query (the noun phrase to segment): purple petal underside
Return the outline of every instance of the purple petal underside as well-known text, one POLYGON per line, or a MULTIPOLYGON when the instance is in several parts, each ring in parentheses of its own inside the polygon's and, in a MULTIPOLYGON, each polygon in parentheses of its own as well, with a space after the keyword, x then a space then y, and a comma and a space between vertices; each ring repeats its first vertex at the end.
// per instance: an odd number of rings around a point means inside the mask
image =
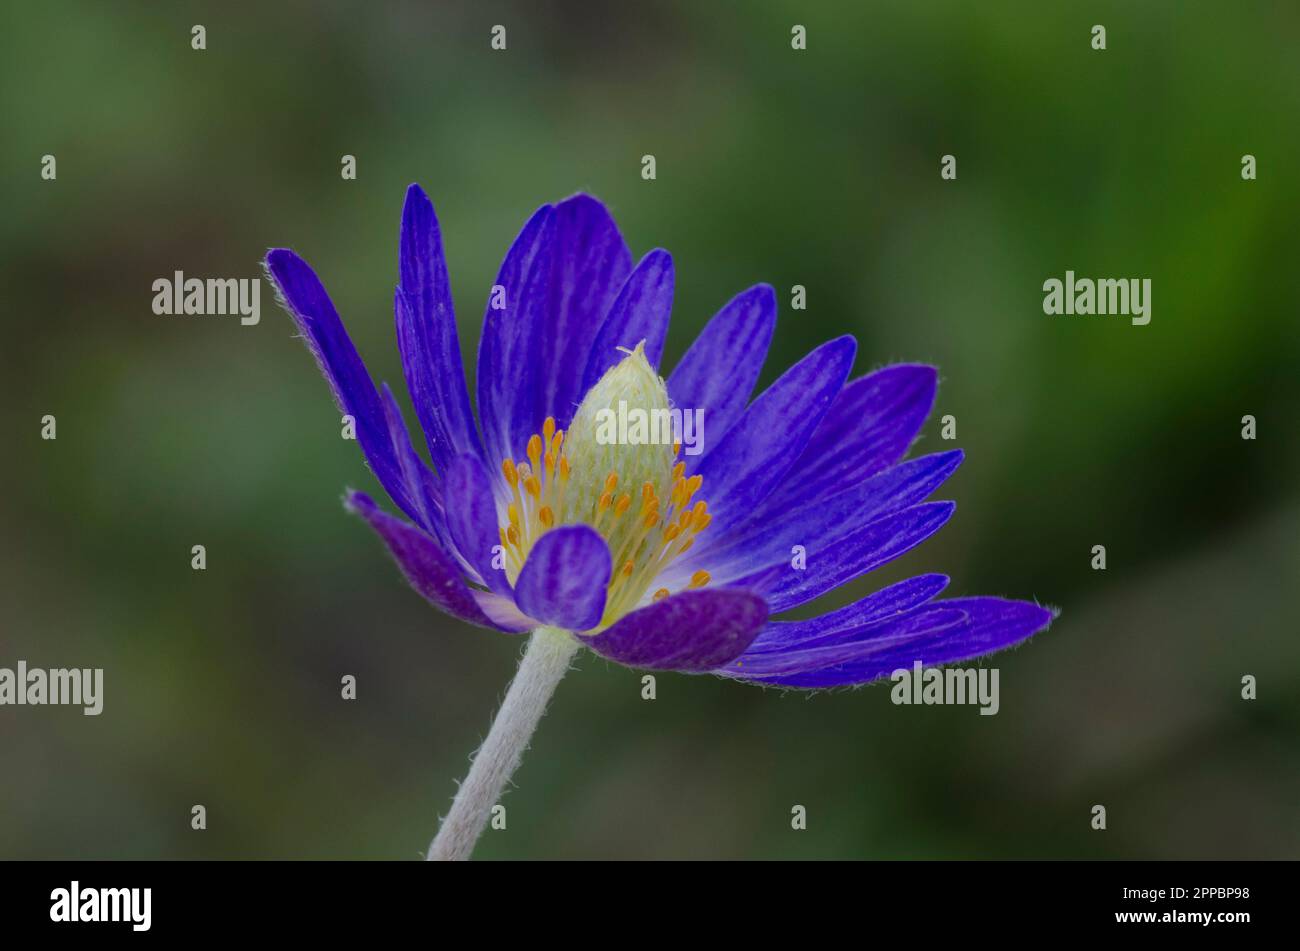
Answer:
POLYGON ((727 663, 745 650, 762 627, 767 617, 767 608, 762 598, 750 592, 726 589, 681 592, 627 614, 597 636, 580 638, 596 653, 629 667, 690 672, 703 672, 727 663))
POLYGON ((348 508, 362 517, 382 539, 412 587, 433 604, 448 614, 470 623, 511 633, 520 633, 536 625, 529 623, 503 599, 491 593, 474 591, 467 586, 454 560, 428 535, 416 527, 385 513, 365 493, 353 492, 348 497, 348 508))
POLYGON ((598 626, 605 608, 606 594, 612 571, 610 550, 602 536, 585 524, 550 529, 535 542, 516 581, 515 601, 524 613, 545 623, 571 631, 585 630, 598 626))

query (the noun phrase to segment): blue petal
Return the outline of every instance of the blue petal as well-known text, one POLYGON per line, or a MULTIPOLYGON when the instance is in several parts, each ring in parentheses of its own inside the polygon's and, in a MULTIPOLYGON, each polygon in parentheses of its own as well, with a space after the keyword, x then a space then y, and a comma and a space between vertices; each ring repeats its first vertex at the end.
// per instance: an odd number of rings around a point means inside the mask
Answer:
POLYGON ((629 667, 696 672, 706 671, 726 663, 743 652, 763 625, 768 612, 762 598, 745 591, 718 589, 682 592, 631 612, 596 636, 579 638, 598 654, 629 667))
MULTIPOLYGON (((713 446, 698 467, 697 474, 703 477, 702 494, 716 523, 722 525, 751 510, 782 481, 845 382, 857 347, 851 336, 842 336, 818 347, 790 369, 760 395, 717 445, 713 446)), ((704 433, 710 434, 707 412, 704 421, 704 433)))
POLYGON ((515 591, 516 603, 525 614, 542 622, 572 631, 587 630, 598 625, 604 611, 607 588, 612 572, 610 551, 603 537, 586 524, 556 528, 548 531, 535 542, 517 579, 515 591))
POLYGON ((599 329, 631 269, 631 256, 612 218, 600 201, 580 193, 556 205, 556 248, 552 263, 548 308, 544 322, 537 329, 537 406, 540 416, 552 415, 560 428, 566 428, 581 399, 582 375, 599 329))
POLYGON ((892 365, 850 382, 841 391, 791 470, 793 478, 773 492, 754 513, 756 518, 765 518, 800 502, 821 499, 886 469, 904 456, 933 407, 938 377, 934 367, 912 364, 892 365))
MULTIPOLYGON (((906 617, 893 628, 882 628, 854 646, 860 649, 856 656, 828 665, 822 664, 817 656, 806 658, 811 666, 799 671, 754 678, 757 682, 804 688, 821 688, 863 683, 892 674, 895 670, 910 669, 917 660, 925 667, 974 659, 1018 644, 1046 628, 1058 613, 1033 603, 990 597, 975 597, 938 601, 906 617), (955 611, 964 616, 956 624, 948 623, 947 615, 955 611)), ((734 676, 737 671, 729 668, 724 672, 734 676)))
POLYGON ((658 367, 671 314, 674 289, 674 273, 671 255, 662 249, 656 249, 646 255, 627 278, 599 332, 588 359, 582 387, 583 394, 596 384, 604 373, 622 360, 627 355, 618 348, 633 349, 644 339, 646 359, 652 367, 658 367))
POLYGON ((462 556, 491 590, 503 595, 511 595, 511 587, 503 568, 494 566, 502 547, 498 527, 498 517, 490 476, 477 455, 463 454, 453 459, 447 470, 445 481, 446 496, 449 501, 446 517, 451 537, 462 556))
POLYGON ((663 581, 671 588, 699 567, 707 568, 716 583, 726 583, 761 568, 790 562, 795 545, 808 546, 812 541, 836 540, 861 531, 882 517, 924 501, 956 470, 963 458, 962 450, 952 450, 905 462, 830 497, 803 501, 797 507, 746 521, 735 529, 725 530, 710 544, 711 528, 663 581))
POLYGON ((684 456, 688 472, 693 473, 709 450, 729 431, 743 412, 761 371, 775 325, 777 305, 774 288, 766 284, 759 284, 737 295, 714 316, 691 346, 667 380, 669 396, 674 406, 704 411, 703 419, 709 438, 699 455, 684 456))
POLYGON ((409 186, 401 223, 399 263, 400 283, 395 298, 396 330, 404 375, 435 466, 442 472, 453 457, 462 453, 482 454, 467 391, 456 329, 454 309, 438 223, 432 203, 418 185, 409 186))
POLYGON ((942 574, 926 574, 896 583, 842 608, 807 620, 769 622, 745 654, 753 654, 810 647, 844 640, 859 639, 867 630, 892 621, 930 601, 947 586, 949 579, 942 574))
POLYGON ((747 679, 766 681, 863 662, 865 658, 881 656, 891 650, 898 650, 953 631, 968 620, 968 614, 961 609, 930 610, 915 612, 873 628, 870 637, 859 639, 841 639, 818 645, 793 647, 787 650, 753 653, 747 652, 718 672, 747 679))
POLYGON ((802 568, 795 567, 789 558, 784 562, 755 572, 727 583, 759 592, 767 599, 771 613, 777 613, 802 604, 834 588, 887 563, 919 544, 939 529, 950 517, 955 508, 952 502, 933 502, 920 504, 881 518, 855 532, 833 538, 809 538, 806 543, 806 565, 802 568))
POLYGON ((357 438, 366 459, 379 482, 398 505, 411 517, 418 518, 419 507, 406 488, 389 434, 386 418, 377 390, 348 335, 336 310, 320 281, 308 264, 291 250, 274 248, 266 256, 266 267, 280 294, 281 301, 298 327, 330 386, 340 411, 355 418, 357 438))
POLYGON ((540 431, 544 415, 537 401, 539 356, 542 346, 539 335, 546 324, 555 237, 555 209, 547 204, 533 214, 513 243, 502 263, 496 283, 504 292, 504 308, 497 309, 491 296, 486 309, 478 354, 477 395, 488 462, 494 466, 502 460, 523 458, 528 436, 540 431))
POLYGON ((412 443, 400 409, 387 383, 381 385, 381 398, 390 440, 396 454, 398 467, 403 484, 412 507, 408 513, 419 525, 431 532, 444 548, 449 548, 450 536, 447 532, 443 508, 442 488, 440 481, 417 454, 412 443))

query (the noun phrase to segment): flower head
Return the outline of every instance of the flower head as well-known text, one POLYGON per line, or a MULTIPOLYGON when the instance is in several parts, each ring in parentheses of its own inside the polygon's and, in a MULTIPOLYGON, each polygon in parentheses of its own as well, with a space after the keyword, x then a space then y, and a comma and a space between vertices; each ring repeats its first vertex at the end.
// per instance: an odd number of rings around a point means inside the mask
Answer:
POLYGON ((597 653, 627 666, 711 673, 758 683, 813 688, 865 682, 912 665, 956 662, 1012 646, 1048 626, 1054 613, 1033 603, 986 597, 934 600, 949 580, 938 573, 911 578, 812 620, 771 620, 897 557, 935 533, 953 513, 953 503, 926 501, 963 460, 957 449, 902 461, 932 407, 937 379, 934 368, 904 363, 848 380, 857 344, 846 335, 816 348, 750 401, 775 325, 776 293, 760 284, 736 296, 714 317, 665 381, 658 371, 673 295, 673 260, 658 249, 635 264, 606 207, 585 194, 537 210, 510 247, 490 296, 478 352, 477 423, 468 396, 438 222, 423 190, 410 186, 402 219, 395 320, 403 371, 433 466, 417 452, 389 387, 376 389, 317 276, 297 254, 280 248, 267 254, 267 270, 345 412, 355 417, 358 441, 375 477, 410 521, 388 514, 364 493, 350 493, 347 504, 379 534, 415 589, 444 611, 471 623, 515 634, 542 626, 562 628, 597 653))

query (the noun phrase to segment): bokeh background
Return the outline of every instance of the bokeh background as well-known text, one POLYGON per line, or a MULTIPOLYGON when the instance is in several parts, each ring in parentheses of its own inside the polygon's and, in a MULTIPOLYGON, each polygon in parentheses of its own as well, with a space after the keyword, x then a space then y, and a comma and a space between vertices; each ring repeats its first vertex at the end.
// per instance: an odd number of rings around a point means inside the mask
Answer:
POLYGON ((1296 278, 1300 10, 1285 3, 518 3, 57 3, 9 5, 0 34, 3 512, 0 665, 105 667, 105 713, 94 719, 73 708, 0 707, 0 857, 414 858, 422 853, 512 673, 522 642, 449 622, 409 590, 365 526, 341 510, 344 486, 377 490, 307 354, 264 286, 261 323, 153 315, 151 282, 168 275, 256 277, 266 247, 292 245, 319 269, 376 378, 401 382, 390 313, 403 188, 422 182, 442 220, 467 359, 501 255, 535 206, 586 189, 610 204, 636 257, 659 245, 675 254, 678 293, 666 367, 730 295, 760 280, 777 286, 783 310, 763 383, 820 341, 850 331, 861 341, 856 374, 894 360, 936 362, 944 382, 918 451, 941 450, 938 417, 953 413, 968 461, 941 494, 960 503, 948 528, 898 563, 825 599, 826 608, 923 569, 952 574, 950 593, 1033 597, 1065 611, 1049 633, 991 662, 1001 669, 1001 712, 891 705, 887 685, 815 696, 761 690, 706 677, 660 675, 655 702, 640 699, 640 675, 587 655, 563 684, 507 799, 508 829, 485 834, 479 857, 652 858, 1300 857, 1300 520, 1296 278), (1153 322, 1044 316, 1041 284, 1065 273, 1153 280, 1153 322), (808 287, 808 310, 788 310, 792 284, 808 287), (40 180, 40 156, 57 155, 58 181, 40 180), (1242 154, 1258 156, 1258 181, 1240 179, 1242 154), (492 25, 507 26, 508 51, 489 50, 492 25), (957 156, 958 180, 940 180, 942 154, 957 156), (191 545, 207 546, 207 571, 190 570, 191 545), (208 830, 190 830, 192 804, 207 806, 208 830), (357 155, 358 180, 341 180, 341 155, 357 155), (57 416, 58 440, 40 440, 42 415, 57 416), (358 700, 340 699, 342 675, 358 677, 358 700), (1258 677, 1258 700, 1240 699, 1242 675, 1258 677), (207 27, 207 51, 190 49, 191 25, 207 27), (808 808, 807 831, 790 829, 792 805, 808 808), (808 27, 807 52, 790 47, 794 23, 808 27), (644 153, 657 156, 658 180, 640 179, 644 153), (1107 831, 1089 826, 1094 803, 1108 807, 1107 831), (1107 26, 1108 50, 1089 47, 1095 23, 1107 26), (1107 546, 1108 569, 1089 568, 1094 544, 1107 546), (1244 414, 1258 418, 1258 440, 1240 438, 1244 414))

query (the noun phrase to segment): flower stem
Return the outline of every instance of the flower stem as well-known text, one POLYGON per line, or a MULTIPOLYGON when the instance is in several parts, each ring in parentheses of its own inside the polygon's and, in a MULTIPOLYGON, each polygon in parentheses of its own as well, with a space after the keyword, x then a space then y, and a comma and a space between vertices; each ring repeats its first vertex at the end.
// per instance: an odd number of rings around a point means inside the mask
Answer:
POLYGON ((533 632, 519 667, 486 738, 474 757, 469 772, 460 786, 450 811, 443 821, 428 850, 427 860, 467 860, 505 786, 517 767, 556 687, 567 671, 580 642, 566 632, 555 628, 541 627, 533 632))

